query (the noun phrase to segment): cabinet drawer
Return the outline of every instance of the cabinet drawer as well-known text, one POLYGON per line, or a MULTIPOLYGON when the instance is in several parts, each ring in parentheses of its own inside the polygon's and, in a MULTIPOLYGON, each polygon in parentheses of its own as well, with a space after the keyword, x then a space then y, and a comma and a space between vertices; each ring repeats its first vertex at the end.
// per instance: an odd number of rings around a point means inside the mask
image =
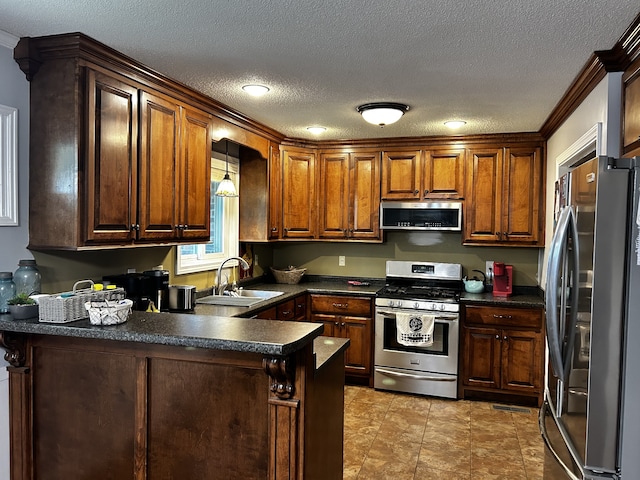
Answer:
POLYGON ((465 306, 465 324, 490 325, 539 329, 542 327, 543 310, 532 308, 515 308, 488 306, 465 306))
POLYGON ((367 297, 333 296, 316 295, 311 295, 311 311, 315 313, 326 313, 342 315, 350 315, 371 317, 371 299, 367 297))
POLYGON ((292 299, 281 303, 276 306, 277 312, 277 320, 293 320, 295 316, 295 301, 296 300, 292 299))

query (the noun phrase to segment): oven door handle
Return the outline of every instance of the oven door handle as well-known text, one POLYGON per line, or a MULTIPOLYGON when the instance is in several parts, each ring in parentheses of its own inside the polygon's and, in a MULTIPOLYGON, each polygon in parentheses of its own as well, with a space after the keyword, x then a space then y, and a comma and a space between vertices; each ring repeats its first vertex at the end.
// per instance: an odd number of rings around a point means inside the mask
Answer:
MULTIPOLYGON (((435 320, 438 321, 445 321, 454 322, 458 320, 458 316, 456 315, 452 315, 450 316, 435 316, 435 320)), ((377 310, 376 313, 383 316, 383 317, 391 319, 395 319, 396 318, 396 314, 392 312, 377 310)))
POLYGON ((393 376, 413 378, 414 379, 435 381, 452 382, 457 381, 457 377, 438 377, 423 375, 410 374, 398 372, 387 370, 383 368, 376 368, 375 370, 378 372, 393 376))

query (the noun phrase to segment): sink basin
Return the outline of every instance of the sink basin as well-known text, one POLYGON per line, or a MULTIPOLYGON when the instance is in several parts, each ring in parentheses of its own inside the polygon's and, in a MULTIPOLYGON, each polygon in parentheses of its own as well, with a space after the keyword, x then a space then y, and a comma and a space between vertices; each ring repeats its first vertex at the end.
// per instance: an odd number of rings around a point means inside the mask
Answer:
POLYGON ((283 294, 285 292, 277 291, 256 290, 246 289, 242 289, 237 292, 238 296, 225 296, 213 295, 201 298, 196 300, 196 303, 203 304, 227 306, 231 306, 248 307, 271 298, 273 298, 283 294))

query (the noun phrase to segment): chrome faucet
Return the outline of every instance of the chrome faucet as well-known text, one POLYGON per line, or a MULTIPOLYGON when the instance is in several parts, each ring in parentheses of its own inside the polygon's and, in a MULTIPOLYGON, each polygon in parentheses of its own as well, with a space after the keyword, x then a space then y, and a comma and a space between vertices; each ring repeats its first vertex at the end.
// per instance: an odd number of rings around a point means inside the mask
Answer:
POLYGON ((216 285, 214 289, 214 295, 223 295, 224 291, 226 287, 226 283, 221 286, 222 271, 225 264, 230 261, 237 260, 242 269, 246 271, 250 268, 249 264, 243 258, 239 257, 229 257, 222 262, 219 267, 216 281, 216 285))

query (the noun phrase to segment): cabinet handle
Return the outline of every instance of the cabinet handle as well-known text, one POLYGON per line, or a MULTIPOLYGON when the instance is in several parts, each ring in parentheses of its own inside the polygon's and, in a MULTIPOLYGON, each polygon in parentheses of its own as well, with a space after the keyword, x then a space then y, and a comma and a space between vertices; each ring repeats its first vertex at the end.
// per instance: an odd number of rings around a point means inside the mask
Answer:
POLYGON ((187 224, 183 225, 182 224, 182 228, 183 230, 187 230, 189 229, 189 225, 187 224))
POLYGON ((504 341, 508 341, 508 337, 506 336, 504 336, 503 339, 504 341))
POLYGON ((339 326, 339 322, 336 321, 335 324, 335 326, 339 326))
POLYGON ((345 304, 339 303, 333 303, 332 306, 336 308, 348 308, 348 303, 343 303, 345 304))
POLYGON ((278 228, 276 227, 272 227, 271 230, 273 232, 277 232, 278 230, 278 228))
POLYGON ((500 335, 496 334, 495 337, 496 339, 500 340, 500 335))
POLYGON ((139 231, 140 229, 140 225, 138 224, 132 224, 130 227, 130 231, 139 231))
POLYGON ((493 318, 500 319, 512 319, 512 315, 501 315, 495 314, 494 313, 493 318))
POLYGON ((506 240, 508 237, 508 232, 503 232, 503 235, 506 240))
POLYGON ((282 314, 284 316, 288 316, 292 314, 292 311, 283 311, 282 314))
POLYGON ((427 196, 429 194, 429 190, 427 189, 425 189, 424 192, 424 196, 427 196))
POLYGON ((343 328, 345 326, 345 322, 342 322, 341 325, 343 328))
POLYGON ((502 236, 501 232, 495 232, 495 235, 499 238, 501 238, 501 234, 502 236))
POLYGON ((419 190, 414 190, 414 194, 415 196, 419 195, 419 190))

